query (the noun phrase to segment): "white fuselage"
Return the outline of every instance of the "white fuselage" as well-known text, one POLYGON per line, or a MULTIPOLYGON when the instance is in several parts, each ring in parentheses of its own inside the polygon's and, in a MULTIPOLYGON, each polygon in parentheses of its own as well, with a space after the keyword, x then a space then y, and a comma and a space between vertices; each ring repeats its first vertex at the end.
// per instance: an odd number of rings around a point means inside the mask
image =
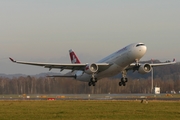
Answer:
MULTIPOLYGON (((130 64, 135 62, 142 58, 146 52, 147 48, 143 43, 133 43, 135 44, 131 44, 113 53, 101 60, 96 63, 108 63, 113 64, 107 69, 105 69, 105 70, 95 74, 95 76, 97 79, 97 80, 101 79, 105 77, 110 77, 116 75, 126 69, 130 64)), ((91 79, 92 75, 85 73, 82 72, 84 71, 76 71, 76 74, 80 74, 75 78, 78 80, 87 82, 91 79)))

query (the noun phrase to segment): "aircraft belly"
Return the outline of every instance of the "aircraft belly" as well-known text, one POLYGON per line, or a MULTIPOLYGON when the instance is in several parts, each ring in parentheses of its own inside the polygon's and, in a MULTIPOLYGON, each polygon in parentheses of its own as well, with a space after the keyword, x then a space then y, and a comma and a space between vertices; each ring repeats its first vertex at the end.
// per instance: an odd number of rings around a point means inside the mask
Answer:
MULTIPOLYGON (((95 74, 95 76, 97 79, 98 80, 105 77, 110 77, 116 75, 121 72, 124 68, 123 68, 120 66, 116 64, 114 64, 106 70, 101 72, 97 74, 95 74)), ((87 82, 89 82, 92 76, 93 75, 90 75, 85 73, 79 76, 77 76, 76 80, 87 82)))
POLYGON ((113 64, 111 67, 106 70, 101 72, 102 73, 99 73, 97 77, 100 79, 106 77, 110 77, 115 75, 121 72, 123 69, 122 67, 116 64, 113 64))
POLYGON ((76 77, 76 80, 87 82, 89 82, 91 78, 91 75, 85 73, 81 75, 76 77))

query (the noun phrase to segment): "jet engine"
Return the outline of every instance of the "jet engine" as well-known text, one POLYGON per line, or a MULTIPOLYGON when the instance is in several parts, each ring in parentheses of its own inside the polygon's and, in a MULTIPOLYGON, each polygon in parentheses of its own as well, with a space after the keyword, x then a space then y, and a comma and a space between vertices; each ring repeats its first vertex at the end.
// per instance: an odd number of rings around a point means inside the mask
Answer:
POLYGON ((96 73, 98 70, 98 64, 97 66, 94 62, 93 64, 90 64, 85 67, 85 73, 89 74, 96 73))
POLYGON ((151 72, 152 68, 150 64, 143 64, 139 67, 138 72, 142 74, 143 74, 151 72))

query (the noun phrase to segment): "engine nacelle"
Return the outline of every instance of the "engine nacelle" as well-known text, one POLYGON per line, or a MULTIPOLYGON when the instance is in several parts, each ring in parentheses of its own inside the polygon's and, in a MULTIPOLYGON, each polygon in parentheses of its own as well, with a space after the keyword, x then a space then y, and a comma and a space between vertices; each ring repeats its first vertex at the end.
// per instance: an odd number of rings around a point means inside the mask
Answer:
POLYGON ((94 62, 93 64, 90 64, 85 67, 85 73, 89 74, 96 73, 98 70, 98 64, 97 66, 94 62))
POLYGON ((143 74, 151 72, 152 68, 150 64, 143 64, 139 67, 138 72, 142 74, 143 74))

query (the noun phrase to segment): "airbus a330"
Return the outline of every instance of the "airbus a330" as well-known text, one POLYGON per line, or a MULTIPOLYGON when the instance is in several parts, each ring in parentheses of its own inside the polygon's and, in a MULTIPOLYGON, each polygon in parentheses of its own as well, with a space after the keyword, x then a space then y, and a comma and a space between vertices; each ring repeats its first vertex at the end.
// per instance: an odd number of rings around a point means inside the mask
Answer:
POLYGON ((49 68, 49 70, 54 69, 60 69, 60 71, 67 70, 71 70, 71 72, 69 72, 63 75, 59 75, 49 76, 50 77, 71 77, 77 80, 87 82, 90 87, 91 85, 95 86, 96 82, 101 79, 107 77, 111 77, 116 75, 120 73, 122 74, 122 77, 119 83, 119 86, 125 86, 128 80, 126 76, 127 75, 127 71, 131 70, 136 71, 136 69, 139 73, 143 74, 151 72, 152 68, 152 67, 168 65, 175 64, 175 58, 172 62, 154 63, 139 63, 139 61, 145 54, 147 50, 146 44, 142 43, 133 43, 117 51, 102 59, 97 62, 91 63, 81 63, 79 59, 75 53, 72 49, 70 50, 69 51, 71 62, 70 64, 62 63, 46 63, 36 62, 16 61, 11 58, 9 58, 12 62, 22 64, 33 65, 38 66, 42 66, 45 68, 49 68))

